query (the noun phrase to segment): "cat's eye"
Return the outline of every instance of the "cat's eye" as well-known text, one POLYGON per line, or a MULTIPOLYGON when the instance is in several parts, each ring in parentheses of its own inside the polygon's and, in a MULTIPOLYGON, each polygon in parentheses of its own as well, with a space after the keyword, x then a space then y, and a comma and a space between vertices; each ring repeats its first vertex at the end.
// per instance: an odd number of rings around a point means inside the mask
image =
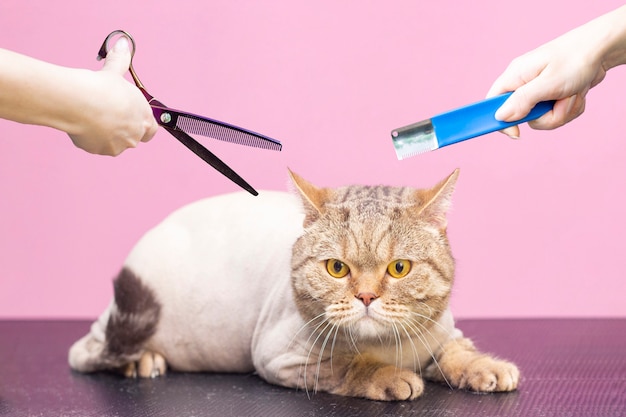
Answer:
POLYGON ((409 260, 402 259, 396 260, 392 262, 388 265, 387 270, 390 276, 397 279, 405 277, 409 273, 411 269, 411 263, 409 260))
POLYGON ((346 276, 350 271, 349 267, 341 261, 337 259, 330 259, 326 261, 326 267, 327 271, 332 277, 337 278, 342 278, 346 276))

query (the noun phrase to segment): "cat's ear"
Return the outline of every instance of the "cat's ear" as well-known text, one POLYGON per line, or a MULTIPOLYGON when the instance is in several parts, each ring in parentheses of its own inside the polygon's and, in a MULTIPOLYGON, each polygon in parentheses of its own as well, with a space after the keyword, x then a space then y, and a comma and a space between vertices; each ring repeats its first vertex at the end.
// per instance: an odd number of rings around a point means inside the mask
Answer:
POLYGON ((427 190, 418 190, 416 196, 419 202, 417 209, 420 216, 430 223, 443 230, 447 225, 446 214, 450 207, 451 203, 451 199, 459 173, 459 169, 456 169, 453 173, 432 188, 427 190))
POLYGON ((326 188, 319 188, 305 180, 289 169, 289 173, 293 183, 301 196, 305 210, 305 218, 304 225, 305 227, 317 220, 324 210, 324 206, 331 196, 331 190, 326 188))

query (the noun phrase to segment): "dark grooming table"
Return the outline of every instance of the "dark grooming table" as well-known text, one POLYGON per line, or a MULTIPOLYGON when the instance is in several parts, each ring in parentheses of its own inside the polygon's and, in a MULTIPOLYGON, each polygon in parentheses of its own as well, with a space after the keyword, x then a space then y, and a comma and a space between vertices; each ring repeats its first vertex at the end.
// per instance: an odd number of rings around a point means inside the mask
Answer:
POLYGON ((88 330, 90 323, 85 321, 0 321, 0 416, 267 416, 271 417, 290 416, 508 416, 541 416, 594 417, 626 416, 626 319, 569 319, 459 320, 459 326, 481 349, 516 362, 522 371, 523 378, 518 391, 504 394, 478 394, 450 389, 442 385, 427 383, 424 395, 416 401, 388 403, 341 397, 322 393, 312 394, 269 385, 254 375, 200 374, 169 373, 166 377, 152 380, 130 380, 107 373, 84 375, 72 372, 67 365, 67 351, 71 344, 88 330))

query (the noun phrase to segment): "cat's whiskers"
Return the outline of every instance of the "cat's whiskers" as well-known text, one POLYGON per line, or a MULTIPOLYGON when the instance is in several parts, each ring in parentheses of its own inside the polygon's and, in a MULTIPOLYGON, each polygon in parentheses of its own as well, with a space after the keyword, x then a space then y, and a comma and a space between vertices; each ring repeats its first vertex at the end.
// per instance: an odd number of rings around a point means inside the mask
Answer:
POLYGON ((398 368, 402 367, 402 344, 401 337, 398 330, 396 323, 390 321, 391 327, 393 330, 393 334, 395 341, 395 364, 396 368, 398 368))
MULTIPOLYGON (((317 354, 316 369, 313 389, 313 393, 317 393, 319 385, 319 379, 321 367, 324 360, 324 352, 331 338, 332 340, 330 354, 328 360, 330 361, 331 375, 333 371, 332 359, 337 339, 339 328, 349 319, 330 308, 323 313, 319 314, 304 325, 300 329, 294 337, 306 328, 314 327, 311 331, 311 333, 304 344, 309 347, 306 359, 299 372, 299 380, 301 376, 304 383, 305 391, 309 397, 308 374, 308 367, 311 361, 314 350, 318 343, 323 338, 322 343, 317 354), (323 317, 322 321, 312 326, 313 323, 323 317)), ((353 344, 357 343, 353 339, 353 344)))
MULTIPOLYGON (((432 319, 432 315, 430 316, 426 316, 422 314, 412 311, 411 314, 416 316, 419 318, 432 323, 436 326, 448 336, 447 339, 456 342, 456 340, 447 328, 437 321, 432 319)), ((426 326, 417 319, 411 319, 421 324, 422 327, 427 331, 428 331, 432 338, 432 334, 426 326)), ((424 303, 421 303, 427 306, 432 313, 432 308, 424 303)), ((441 343, 438 344, 442 347, 441 343)), ((433 337, 435 340, 437 339, 433 337)))
POLYGON ((354 335, 354 325, 359 321, 359 315, 353 308, 346 308, 346 303, 338 304, 332 304, 327 307, 325 312, 327 319, 335 325, 343 329, 345 339, 349 341, 350 347, 358 354, 360 354, 359 350, 357 346, 357 341, 354 335))
POLYGON ((335 326, 335 332, 333 337, 333 341, 331 345, 330 360, 331 374, 332 376, 334 372, 333 368, 333 364, 332 360, 333 358, 333 354, 335 346, 337 340, 337 336, 340 326, 340 324, 339 324, 335 326))
MULTIPOLYGON (((397 323, 405 330, 405 333, 409 339, 412 339, 405 326, 406 325, 410 326, 410 330, 416 333, 416 337, 424 333, 417 328, 412 323, 418 324, 424 331, 428 332, 431 337, 436 340, 428 328, 421 323, 416 319, 411 317, 412 315, 416 315, 426 321, 429 321, 436 325, 440 325, 438 322, 428 317, 415 312, 404 306, 400 305, 394 305, 393 309, 389 309, 387 320, 397 323)), ((447 331, 444 327, 443 331, 447 331)))
MULTIPOLYGON (((333 332, 339 325, 328 323, 332 326, 329 330, 322 344, 318 357, 316 373, 314 388, 314 393, 317 393, 320 372, 323 355, 327 344, 329 339, 333 332)), ((329 357, 331 369, 332 374, 332 356, 333 350, 331 347, 331 352, 329 357)), ((319 333, 321 337, 323 331, 319 333)), ((328 326, 323 329, 326 330, 328 326)))
MULTIPOLYGON (((309 356, 310 358, 311 351, 314 346, 314 344, 310 346, 309 345, 311 339, 320 328, 326 323, 328 323, 328 319, 325 312, 323 312, 309 320, 309 321, 303 324, 294 335, 288 345, 287 349, 291 349, 293 345, 296 341, 299 334, 303 331, 310 328, 314 327, 309 336, 303 346, 309 346, 308 356, 307 357, 307 362, 301 364, 298 373, 298 380, 304 380, 304 386, 306 393, 307 391, 307 396, 309 395, 306 378, 306 369, 309 356), (321 319, 322 319, 319 323, 313 326, 313 323, 321 319)), ((329 324, 327 324, 326 329, 329 324)))
MULTIPOLYGON (((306 343, 309 347, 308 353, 306 359, 304 363, 304 370, 303 377, 305 390, 309 395, 308 387, 308 383, 307 372, 313 350, 315 347, 318 341, 329 327, 331 327, 331 332, 334 325, 327 319, 326 319, 316 327, 311 333, 306 343), (309 344, 310 340, 317 334, 313 342, 309 344), (324 328, 320 330, 320 328, 325 324, 324 328)), ((319 375, 319 371, 322 357, 323 353, 324 344, 318 354, 317 371, 315 377, 314 389, 314 393, 316 392, 319 375)))
MULTIPOLYGON (((424 334, 418 329, 414 327, 412 323, 408 322, 407 323, 410 327, 414 329, 415 335, 422 344, 427 351, 431 358, 433 358, 433 362, 437 367, 441 373, 446 384, 452 390, 452 385, 448 379, 443 372, 435 354, 428 343, 424 334)), ((428 331, 421 323, 415 322, 415 323, 423 328, 428 331)), ((422 370, 420 366, 420 374, 421 376, 422 370)))
POLYGON ((420 337, 420 333, 418 329, 410 323, 411 319, 410 316, 411 312, 410 309, 400 304, 393 304, 384 306, 382 318, 388 323, 393 331, 396 348, 396 359, 395 364, 397 368, 402 368, 404 363, 403 356, 402 340, 405 335, 411 347, 414 372, 422 373, 420 355, 413 339, 417 337, 420 342, 427 347, 425 340, 420 337), (415 332, 415 337, 410 334, 415 332))
MULTIPOLYGON (((345 340, 349 342, 349 346, 357 355, 361 354, 359 350, 356 342, 356 338, 354 336, 353 331, 354 321, 349 322, 345 323, 342 322, 340 327, 343 329, 345 340)), ((343 320, 346 321, 348 320, 343 320)))
MULTIPOLYGON (((297 336, 304 330, 308 328, 310 324, 317 320, 321 318, 324 318, 326 313, 324 312, 323 312, 302 325, 299 330, 295 333, 287 347, 287 349, 291 349, 291 348, 296 340, 297 336)), ((320 323, 322 324, 327 320, 326 318, 320 323)))
MULTIPOLYGON (((432 326, 428 327, 425 323, 431 323, 436 326, 447 335, 447 340, 452 339, 452 335, 449 330, 442 325, 439 321, 433 319, 429 316, 424 315, 414 311, 410 313, 419 318, 411 318, 408 320, 421 328, 422 330, 415 329, 421 334, 427 333, 432 339, 436 341, 439 346, 439 349, 443 349, 442 343, 435 337, 431 331, 432 326)), ((431 311, 432 313, 432 309, 428 306, 431 311)))
POLYGON ((397 323, 401 326, 407 337, 411 345, 411 346, 413 353, 413 368, 414 372, 419 372, 421 377, 421 362, 419 356, 419 354, 411 336, 406 328, 405 323, 401 322, 397 323))
MULTIPOLYGON (((377 318, 385 323, 387 328, 392 329, 393 341, 395 345, 395 368, 402 368, 404 359, 403 358, 402 335, 398 327, 399 324, 412 345, 414 367, 415 369, 415 358, 417 355, 417 351, 410 336, 402 323, 409 312, 408 308, 401 305, 393 303, 394 304, 382 304, 381 307, 377 313, 377 318)), ((382 345, 381 335, 379 334, 379 339, 382 345)))
MULTIPOLYGON (((413 331, 416 336, 420 341, 433 359, 433 363, 436 365, 444 379, 449 388, 453 388, 451 384, 447 379, 437 360, 435 353, 430 346, 427 341, 424 332, 420 330, 420 328, 426 331, 433 340, 437 340, 432 334, 428 328, 422 323, 415 319, 409 319, 406 323, 413 331)), ((439 341, 439 349, 443 349, 443 347, 439 341)), ((436 322, 429 318, 428 318, 432 322, 436 322)))

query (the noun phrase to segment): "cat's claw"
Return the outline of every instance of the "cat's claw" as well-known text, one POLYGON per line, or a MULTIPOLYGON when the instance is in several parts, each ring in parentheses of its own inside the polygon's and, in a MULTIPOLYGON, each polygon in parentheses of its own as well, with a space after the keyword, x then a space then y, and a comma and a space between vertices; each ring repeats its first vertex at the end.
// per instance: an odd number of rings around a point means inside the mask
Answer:
POLYGON ((136 364, 135 362, 131 362, 121 368, 121 373, 127 378, 133 378, 131 379, 137 378, 137 369, 136 364))
POLYGON ((155 378, 166 374, 167 365, 164 357, 156 352, 146 351, 142 355, 138 361, 127 364, 122 370, 123 375, 128 378, 155 378))
POLYGON ((164 375, 166 371, 166 362, 163 356, 156 352, 146 351, 141 357, 138 362, 138 373, 139 377, 144 378, 155 378, 164 375))

